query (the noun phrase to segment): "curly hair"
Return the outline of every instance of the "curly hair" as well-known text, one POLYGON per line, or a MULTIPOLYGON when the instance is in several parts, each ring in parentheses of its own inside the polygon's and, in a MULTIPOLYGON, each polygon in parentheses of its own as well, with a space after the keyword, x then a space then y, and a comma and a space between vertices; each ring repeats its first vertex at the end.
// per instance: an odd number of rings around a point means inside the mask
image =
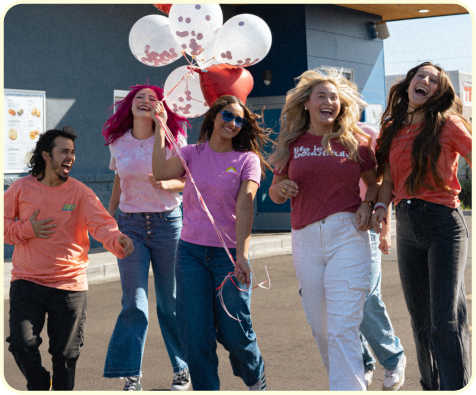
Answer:
POLYGON ((438 172, 437 162, 442 150, 439 136, 448 115, 455 115, 459 117, 467 129, 471 132, 471 126, 462 115, 462 104, 454 89, 448 76, 442 68, 429 62, 424 62, 408 71, 406 77, 392 86, 389 93, 388 105, 381 118, 381 135, 377 142, 376 156, 378 164, 378 172, 381 176, 384 171, 384 166, 387 162, 393 141, 400 129, 406 126, 407 117, 411 118, 414 114, 424 112, 425 116, 422 126, 413 143, 411 158, 412 164, 412 170, 405 183, 406 192, 414 196, 420 188, 424 187, 431 190, 435 190, 429 179, 428 164, 437 189, 449 192, 449 187, 438 172), (407 91, 412 80, 423 66, 431 66, 439 71, 438 80, 439 90, 423 104, 412 111, 409 111, 409 100, 407 91))
POLYGON ((232 146, 235 151, 243 152, 252 151, 258 155, 260 159, 262 176, 265 172, 265 168, 271 169, 263 154, 264 146, 272 142, 269 137, 271 129, 261 127, 262 123, 257 121, 263 116, 251 112, 243 103, 239 98, 229 95, 225 95, 218 98, 209 110, 205 113, 197 143, 200 144, 210 140, 213 132, 215 119, 217 115, 226 105, 235 103, 241 106, 244 112, 244 117, 247 121, 242 127, 238 135, 232 138, 232 146))
POLYGON ((304 110, 304 105, 309 99, 313 89, 316 85, 326 82, 333 84, 337 89, 341 107, 340 111, 334 123, 332 132, 325 135, 322 140, 322 146, 328 154, 333 154, 330 144, 330 139, 336 139, 349 150, 349 158, 355 161, 360 160, 358 151, 359 141, 355 135, 360 135, 368 140, 370 146, 370 137, 356 126, 360 118, 360 114, 367 105, 360 95, 355 84, 346 79, 340 71, 332 70, 324 73, 317 69, 306 71, 295 80, 299 81, 295 87, 287 92, 286 101, 280 117, 281 129, 278 137, 276 150, 269 159, 270 163, 276 166, 278 171, 283 168, 289 159, 289 145, 303 135, 309 127, 311 122, 309 111, 304 110))
MULTIPOLYGON (((110 144, 120 137, 125 134, 127 130, 132 129, 133 125, 132 102, 137 93, 141 90, 146 88, 151 89, 155 92, 159 101, 164 100, 163 89, 147 83, 148 84, 131 86, 130 91, 124 99, 116 103, 109 108, 112 110, 117 106, 116 112, 107 120, 102 130, 102 134, 106 141, 106 145, 110 144)), ((167 125, 177 141, 179 134, 181 134, 186 138, 186 133, 183 126, 187 125, 190 127, 189 121, 185 118, 177 115, 171 111, 166 102, 163 103, 168 116, 167 125)), ((170 143, 166 140, 167 147, 172 148, 170 143)), ((155 123, 152 121, 154 125, 155 130, 155 123)))
POLYGON ((53 149, 56 145, 55 139, 58 137, 63 137, 71 140, 74 142, 77 137, 72 127, 64 126, 62 130, 56 129, 48 130, 40 135, 37 143, 35 147, 31 152, 31 157, 28 166, 30 168, 29 173, 40 181, 44 178, 45 174, 46 163, 42 155, 42 152, 47 152, 51 157, 53 149))

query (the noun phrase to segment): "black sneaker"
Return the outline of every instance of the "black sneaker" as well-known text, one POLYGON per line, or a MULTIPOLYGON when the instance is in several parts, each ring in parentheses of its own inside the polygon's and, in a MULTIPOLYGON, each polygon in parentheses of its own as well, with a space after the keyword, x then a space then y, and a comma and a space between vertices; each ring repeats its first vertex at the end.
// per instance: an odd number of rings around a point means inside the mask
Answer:
POLYGON ((174 373, 173 383, 172 384, 171 391, 182 391, 186 390, 190 387, 191 383, 189 370, 188 367, 187 367, 182 370, 176 373, 174 373))
POLYGON ((126 382, 124 387, 123 391, 142 391, 142 385, 141 387, 140 377, 134 376, 136 377, 125 377, 126 382))

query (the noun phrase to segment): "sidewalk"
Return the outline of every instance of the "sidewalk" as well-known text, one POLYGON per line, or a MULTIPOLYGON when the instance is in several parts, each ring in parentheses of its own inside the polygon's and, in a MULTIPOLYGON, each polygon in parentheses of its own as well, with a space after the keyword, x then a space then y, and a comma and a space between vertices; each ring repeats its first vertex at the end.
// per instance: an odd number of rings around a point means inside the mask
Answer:
MULTIPOLYGON (((291 254, 291 232, 284 232, 280 233, 258 233, 252 234, 250 244, 250 259, 256 259, 280 255, 287 255, 291 254)), ((89 255, 90 261, 87 271, 89 285, 120 280, 116 257, 111 253, 103 248, 90 249, 89 255)), ((9 288, 12 266, 11 259, 4 261, 4 300, 9 299, 9 288)), ((396 249, 392 248, 390 255, 382 255, 382 259, 387 260, 396 260, 396 249)), ((469 229, 471 233, 471 211, 465 213, 465 217, 467 221, 469 229)), ((468 266, 471 266, 472 244, 470 241, 468 249, 468 266)), ((396 221, 392 220, 392 236, 395 236, 396 225, 396 221)), ((152 274, 152 268, 149 273, 152 274)))

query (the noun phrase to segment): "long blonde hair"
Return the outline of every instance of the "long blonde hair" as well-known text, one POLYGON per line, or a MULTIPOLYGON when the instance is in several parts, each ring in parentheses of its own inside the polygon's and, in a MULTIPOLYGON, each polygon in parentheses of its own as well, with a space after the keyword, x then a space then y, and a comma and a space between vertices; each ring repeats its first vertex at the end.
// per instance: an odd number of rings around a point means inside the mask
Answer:
POLYGON ((361 98, 356 85, 345 78, 339 70, 329 70, 325 74, 317 69, 305 71, 299 78, 295 88, 288 91, 285 104, 280 117, 281 129, 278 137, 276 151, 269 157, 269 163, 273 164, 279 172, 289 160, 289 145, 306 132, 310 125, 310 112, 304 109, 304 104, 309 100, 313 87, 324 82, 332 83, 337 89, 341 106, 340 112, 335 120, 332 132, 323 136, 322 145, 327 153, 333 155, 329 140, 334 137, 349 150, 349 159, 356 161, 361 159, 358 153, 359 143, 355 135, 360 135, 367 139, 370 146, 370 137, 355 125, 359 121, 361 112, 368 104, 361 98))

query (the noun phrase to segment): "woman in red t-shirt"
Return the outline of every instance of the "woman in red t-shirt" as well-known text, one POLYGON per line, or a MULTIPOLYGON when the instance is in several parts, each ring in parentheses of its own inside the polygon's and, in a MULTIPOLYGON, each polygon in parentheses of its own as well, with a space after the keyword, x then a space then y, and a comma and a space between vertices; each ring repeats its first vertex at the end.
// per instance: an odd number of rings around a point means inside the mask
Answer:
POLYGON ((461 188, 457 179, 458 159, 461 154, 471 167, 472 142, 470 125, 461 115, 462 105, 452 86, 448 75, 438 66, 425 62, 409 71, 405 79, 397 83, 391 88, 387 107, 382 118, 382 134, 378 140, 377 159, 383 180, 372 223, 377 233, 386 213, 386 208, 392 200, 396 203, 398 265, 406 303, 411 317, 421 377, 421 384, 424 390, 460 390, 467 384, 470 378, 469 345, 469 329, 465 295, 464 274, 467 254, 468 232, 458 197, 461 188))
POLYGON ((270 197, 275 203, 281 204, 291 197, 292 252, 304 310, 316 341, 328 376, 331 390, 366 390, 359 332, 366 292, 370 288, 369 278, 371 251, 369 233, 373 202, 377 197, 378 189, 375 159, 369 147, 370 137, 361 131, 357 125, 361 110, 367 105, 360 97, 356 86, 338 72, 323 74, 317 70, 310 70, 302 74, 296 87, 288 92, 281 117, 281 130, 276 151, 269 160, 275 165, 275 174, 269 191, 270 197), (362 202, 359 193, 359 181, 361 177, 367 186, 366 201, 362 202))

